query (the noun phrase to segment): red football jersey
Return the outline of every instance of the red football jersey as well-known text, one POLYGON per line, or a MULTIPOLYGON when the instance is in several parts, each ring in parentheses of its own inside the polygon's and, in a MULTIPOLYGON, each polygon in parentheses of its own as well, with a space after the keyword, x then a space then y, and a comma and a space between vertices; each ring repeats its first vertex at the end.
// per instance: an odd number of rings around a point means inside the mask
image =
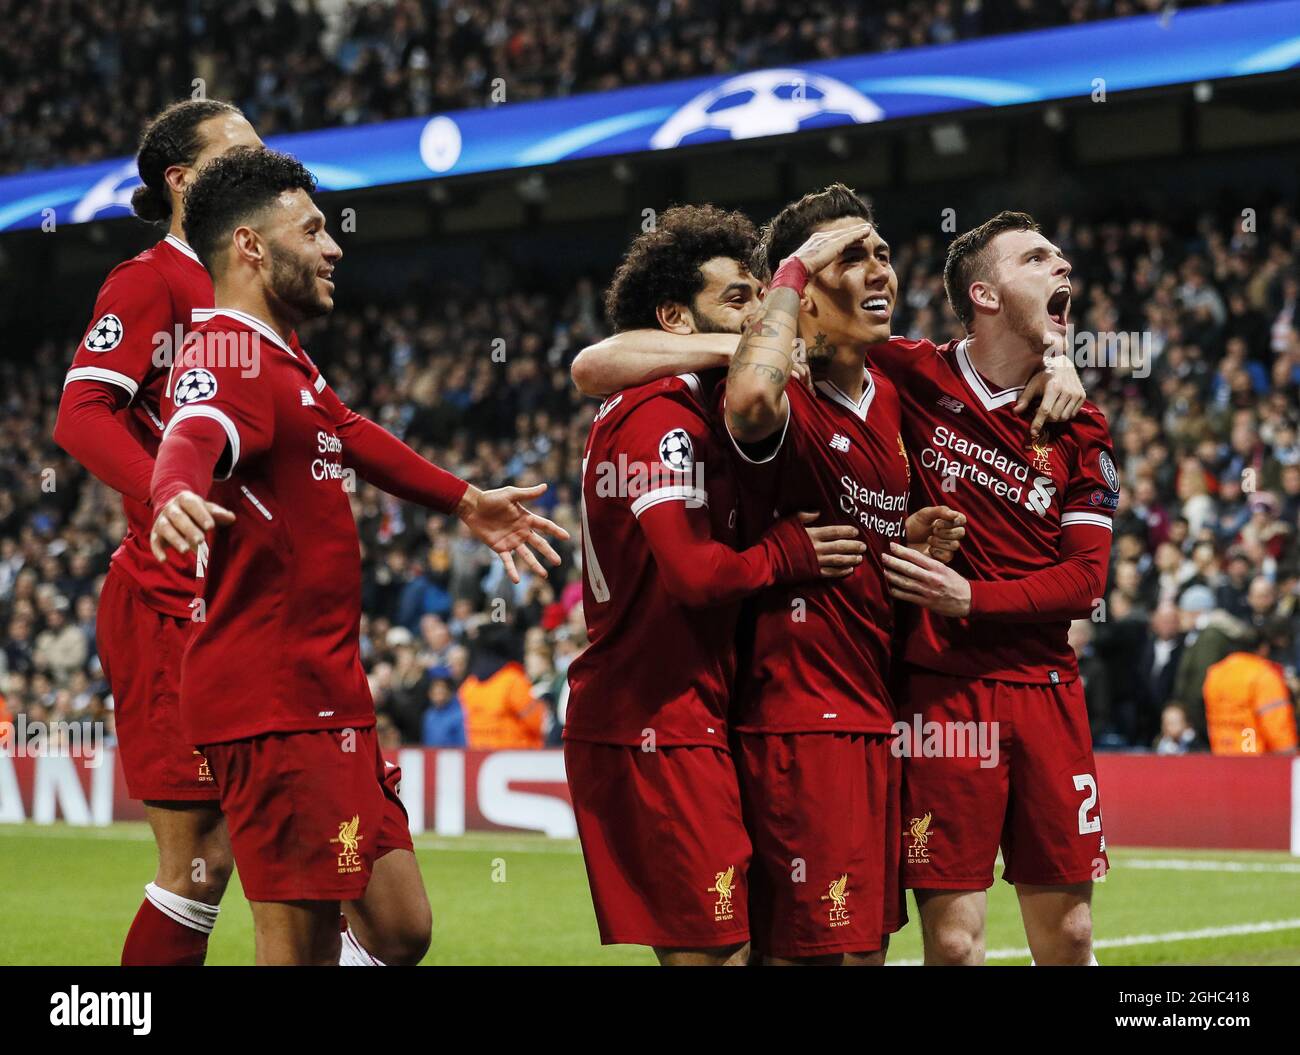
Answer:
POLYGON ((888 733, 894 723, 894 708, 887 689, 894 617, 880 559, 892 541, 904 544, 909 466, 900 431, 899 399, 892 382, 874 370, 867 370, 864 392, 857 404, 830 381, 818 381, 816 397, 796 382, 786 386, 791 412, 776 450, 759 463, 734 446, 744 505, 743 530, 762 530, 774 518, 803 511, 820 512, 816 526, 853 525, 868 548, 862 563, 846 578, 782 586, 765 592, 752 602, 752 657, 742 657, 732 725, 741 732, 771 733, 838 732, 888 733))
POLYGON ((309 359, 260 320, 237 310, 218 308, 195 312, 195 335, 219 335, 217 348, 253 348, 255 367, 250 371, 231 353, 222 364, 210 355, 203 366, 176 365, 164 408, 168 434, 180 422, 195 416, 215 420, 227 434, 227 449, 216 469, 224 500, 234 503, 235 523, 211 531, 209 551, 198 580, 202 606, 181 669, 181 713, 187 736, 198 746, 269 733, 371 726, 376 716, 359 654, 360 546, 345 484, 342 443, 335 431, 339 401, 309 359))
MULTIPOLYGON (((895 339, 870 349, 870 361, 895 380, 903 403, 903 436, 914 461, 913 507, 946 504, 967 516, 967 533, 952 566, 971 581, 1019 579, 1058 564, 1064 529, 1110 529, 1120 485, 1105 417, 1089 402, 1072 422, 1050 428, 1035 446, 1029 442, 1030 421, 1013 410, 1021 388, 995 391, 975 369, 962 341, 936 347, 932 342, 895 339)), ((952 674, 1029 683, 1049 683, 1077 678, 1077 661, 1067 642, 1068 620, 1008 622, 942 616, 904 604, 907 633, 901 657, 911 664, 952 674)))
POLYGON ((658 746, 705 745, 727 748, 726 714, 735 667, 735 630, 739 604, 689 609, 669 595, 637 518, 663 502, 684 502, 690 515, 707 518, 712 539, 732 546, 737 538, 736 490, 729 459, 706 408, 716 377, 690 374, 667 378, 617 393, 603 403, 592 426, 584 453, 582 489, 584 614, 591 644, 570 666, 565 738, 624 745, 642 745, 651 729, 658 746))
MULTIPOLYGON (((120 413, 129 432, 148 454, 155 457, 162 434, 161 408, 168 372, 168 352, 178 348, 184 332, 190 329, 193 309, 212 307, 213 283, 191 248, 170 234, 164 240, 113 269, 98 293, 93 317, 66 376, 65 385, 87 381, 111 384, 126 395, 120 413)), ((123 495, 128 532, 111 560, 136 586, 145 603, 166 614, 187 618, 195 591, 193 555, 170 550, 166 564, 158 562, 148 547, 152 518, 147 504, 123 495)))

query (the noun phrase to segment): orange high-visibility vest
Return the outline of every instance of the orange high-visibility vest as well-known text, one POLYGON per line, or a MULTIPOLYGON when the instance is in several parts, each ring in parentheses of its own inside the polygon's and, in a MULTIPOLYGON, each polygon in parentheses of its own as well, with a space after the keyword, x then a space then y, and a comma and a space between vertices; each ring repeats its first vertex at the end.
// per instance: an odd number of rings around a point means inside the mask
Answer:
POLYGON ((1216 754, 1230 755, 1259 754, 1294 749, 1297 744, 1297 727, 1295 709, 1280 666, 1252 653, 1236 652, 1208 668, 1203 689, 1207 727, 1211 750, 1216 754))

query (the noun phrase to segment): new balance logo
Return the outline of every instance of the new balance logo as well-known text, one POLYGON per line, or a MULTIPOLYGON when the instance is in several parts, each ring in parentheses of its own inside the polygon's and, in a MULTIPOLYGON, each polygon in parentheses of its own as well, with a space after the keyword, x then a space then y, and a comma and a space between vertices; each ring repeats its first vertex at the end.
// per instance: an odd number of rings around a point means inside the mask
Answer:
POLYGON ((300 390, 301 406, 310 406, 314 405, 314 399, 310 391, 304 388, 300 390))
POLYGON ((954 413, 960 413, 964 408, 964 403, 944 394, 939 398, 937 402, 939 406, 954 413))
POLYGON ((848 437, 841 434, 836 433, 828 443, 831 448, 840 452, 848 452, 850 448, 850 441, 848 437))

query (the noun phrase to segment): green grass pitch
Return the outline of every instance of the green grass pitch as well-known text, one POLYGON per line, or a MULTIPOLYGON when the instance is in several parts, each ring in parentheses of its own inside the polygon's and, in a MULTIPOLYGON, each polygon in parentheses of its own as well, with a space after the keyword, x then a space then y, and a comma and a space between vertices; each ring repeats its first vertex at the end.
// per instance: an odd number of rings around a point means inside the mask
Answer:
MULTIPOLYGON (((1112 849, 1112 874, 1095 891, 1094 910, 1098 960, 1103 964, 1300 964, 1300 860, 1283 854, 1112 849)), ((504 834, 473 834, 457 838, 416 837, 417 851, 434 910, 435 934, 428 964, 652 964, 648 949, 600 946, 577 842, 504 834)), ((153 871, 156 856, 144 824, 117 824, 105 829, 27 826, 0 826, 0 965, 92 965, 117 963, 123 937, 153 871)), ((210 965, 252 963, 252 919, 236 879, 227 895, 210 947, 210 965)), ((990 894, 988 941, 991 964, 1028 964, 1013 891, 1000 881, 990 894)), ((914 919, 893 941, 889 960, 906 963, 920 959, 920 935, 914 919)))

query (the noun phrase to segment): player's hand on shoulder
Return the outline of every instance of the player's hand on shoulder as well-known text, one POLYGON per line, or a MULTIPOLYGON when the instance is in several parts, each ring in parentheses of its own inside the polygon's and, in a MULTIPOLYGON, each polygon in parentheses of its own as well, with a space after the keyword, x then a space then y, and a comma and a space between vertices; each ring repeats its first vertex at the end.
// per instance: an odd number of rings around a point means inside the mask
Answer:
POLYGON ((813 512, 800 512, 799 518, 811 541, 818 560, 821 576, 825 578, 840 578, 849 576, 863 561, 867 546, 859 540, 859 530, 849 525, 832 525, 817 527, 811 526, 820 514, 813 512))
POLYGON ((157 511, 150 535, 150 547, 155 557, 161 562, 166 560, 166 548, 170 547, 181 553, 186 553, 203 543, 207 533, 217 526, 232 523, 235 519, 234 513, 215 503, 206 500, 192 491, 184 490, 173 497, 157 511))
POLYGON ((848 247, 866 238, 872 230, 872 224, 864 222, 853 226, 831 231, 815 232, 793 255, 800 259, 809 275, 814 275, 837 258, 848 247))
POLYGON ((929 506, 916 511, 907 518, 906 533, 908 545, 944 563, 949 563, 958 550, 965 533, 966 519, 964 515, 946 506, 929 506))
POLYGON ((540 484, 529 488, 505 487, 484 491, 470 485, 456 510, 456 514, 470 529, 473 534, 498 554, 512 582, 519 583, 520 577, 513 558, 517 556, 532 571, 545 579, 547 572, 534 554, 534 548, 552 565, 558 565, 562 560, 543 535, 566 541, 570 536, 565 529, 545 518, 530 512, 522 503, 541 496, 547 489, 547 485, 540 484))
POLYGON ((882 555, 887 583, 893 598, 916 604, 946 616, 964 617, 970 614, 971 592, 969 582, 945 563, 896 543, 891 543, 890 552, 882 555))
POLYGON ((1030 434, 1032 439, 1038 439, 1046 423, 1058 423, 1071 420, 1077 415, 1086 398, 1086 393, 1074 363, 1068 355, 1062 354, 1045 358, 1043 367, 1030 378, 1015 406, 1017 414, 1026 414, 1037 400, 1038 406, 1031 423, 1030 434))

